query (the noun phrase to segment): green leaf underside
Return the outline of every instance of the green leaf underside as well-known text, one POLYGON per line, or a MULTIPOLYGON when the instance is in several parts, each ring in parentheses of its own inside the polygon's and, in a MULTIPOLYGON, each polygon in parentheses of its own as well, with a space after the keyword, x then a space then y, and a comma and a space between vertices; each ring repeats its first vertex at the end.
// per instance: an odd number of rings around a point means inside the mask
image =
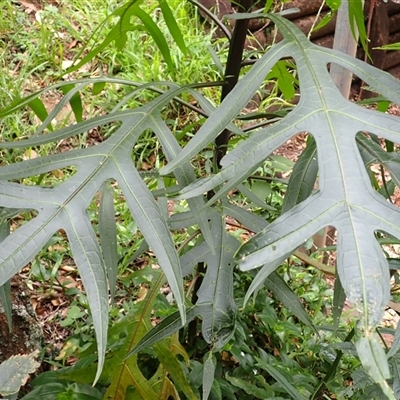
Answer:
MULTIPOLYGON (((147 242, 155 253, 173 291, 183 319, 185 315, 181 271, 168 226, 154 198, 131 161, 131 152, 141 133, 152 125, 157 129, 153 122, 153 117, 160 113, 165 104, 184 89, 179 88, 170 91, 143 107, 127 111, 119 112, 71 126, 62 130, 66 136, 86 131, 92 127, 115 121, 121 121, 121 127, 107 140, 94 147, 57 154, 26 161, 0 168, 0 206, 8 208, 24 208, 39 211, 37 216, 17 229, 3 241, 0 251, 0 284, 4 284, 36 255, 56 231, 64 228, 70 241, 72 251, 86 290, 91 308, 97 337, 99 360, 98 379, 103 365, 108 321, 108 302, 106 278, 103 260, 96 236, 86 212, 88 206, 104 182, 108 180, 116 180, 124 195, 128 206, 147 242), (7 182, 8 179, 16 179, 60 169, 72 165, 77 168, 76 174, 54 188, 44 188, 7 182)), ((31 141, 46 141, 60 134, 56 132, 24 141, 25 146, 31 141)), ((166 134, 160 130, 154 133, 166 134)))
POLYGON ((271 127, 261 129, 239 145, 222 159, 222 171, 215 176, 198 181, 181 191, 183 197, 193 197, 223 184, 210 203, 216 201, 238 185, 260 165, 269 154, 299 132, 307 131, 313 135, 318 148, 319 190, 286 213, 241 247, 236 256, 241 268, 247 270, 276 260, 299 246, 308 238, 326 226, 333 225, 338 229, 338 253, 337 266, 339 275, 349 301, 358 309, 363 317, 363 325, 366 330, 373 329, 380 321, 389 297, 389 278, 387 262, 374 236, 376 229, 400 238, 400 214, 398 209, 387 202, 372 189, 355 140, 356 133, 366 131, 395 142, 400 142, 400 121, 398 117, 364 109, 343 98, 332 82, 327 67, 328 63, 337 63, 350 70, 389 100, 400 103, 400 83, 390 75, 351 57, 333 50, 321 48, 310 43, 298 28, 279 16, 270 15, 286 38, 266 54, 240 82, 203 126, 175 160, 164 168, 160 173, 168 173, 180 163, 187 161, 213 140, 247 103, 273 65, 282 57, 292 57, 297 65, 301 96, 299 104, 291 113, 271 127))

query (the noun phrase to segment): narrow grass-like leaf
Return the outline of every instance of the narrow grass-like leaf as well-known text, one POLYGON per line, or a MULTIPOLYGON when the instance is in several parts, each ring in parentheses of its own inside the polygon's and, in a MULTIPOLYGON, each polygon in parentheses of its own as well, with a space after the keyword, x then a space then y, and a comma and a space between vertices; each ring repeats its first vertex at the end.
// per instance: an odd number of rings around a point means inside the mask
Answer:
POLYGON ((166 24, 171 35, 182 52, 183 54, 187 54, 187 48, 182 34, 180 29, 170 8, 166 0, 159 0, 158 2, 164 18, 166 24))
POLYGON ((386 50, 393 50, 397 51, 400 50, 400 42, 396 42, 398 43, 395 43, 384 45, 380 47, 379 47, 375 49, 386 50))
MULTIPOLYGON (((152 19, 139 5, 144 1, 141 0, 137 1, 130 1, 124 4, 116 10, 98 27, 101 28, 110 17, 118 16, 120 19, 113 27, 102 42, 93 48, 89 50, 85 56, 81 57, 82 52, 86 49, 84 47, 76 58, 81 60, 65 71, 68 73, 74 72, 94 58, 98 54, 106 48, 111 42, 115 41, 117 49, 123 50, 127 40, 127 33, 134 30, 142 28, 136 24, 131 22, 132 17, 136 17, 141 20, 145 28, 146 33, 150 34, 161 52, 170 70, 173 71, 173 64, 167 42, 161 31, 152 19)), ((180 30, 175 21, 168 3, 164 0, 160 0, 159 4, 169 31, 171 35, 183 53, 187 50, 180 30)), ((96 30, 92 36, 97 33, 96 30)))
POLYGON ((367 41, 369 40, 367 33, 365 25, 364 12, 363 10, 364 6, 364 2, 361 0, 353 0, 348 2, 349 21, 353 37, 355 38, 356 42, 358 37, 366 54, 370 57, 367 41))
POLYGON ((380 387, 389 400, 395 400, 392 389, 389 386, 386 380, 390 377, 390 373, 387 361, 386 355, 376 334, 373 334, 369 337, 361 337, 356 342, 356 346, 357 352, 363 366, 369 375, 380 387))
MULTIPOLYGON (((0 286, 0 303, 3 308, 4 312, 6 316, 10 334, 12 331, 12 309, 11 288, 11 284, 9 280, 0 286)), ((3 240, 9 235, 10 231, 9 221, 5 221, 0 224, 0 245, 3 240)))
POLYGON ((11 114, 23 107, 24 105, 28 104, 39 96, 44 90, 44 89, 40 91, 36 93, 34 93, 25 97, 24 98, 15 100, 8 105, 7 107, 0 109, 0 117, 3 117, 11 114))
MULTIPOLYGON (((36 130, 34 136, 40 135, 46 128, 51 127, 51 123, 55 118, 68 103, 73 107, 73 112, 76 113, 76 117, 78 122, 82 121, 83 108, 81 103, 80 96, 79 92, 86 86, 86 83, 76 84, 78 85, 72 83, 68 84, 62 84, 58 85, 59 88, 64 94, 63 98, 59 101, 46 117, 42 123, 36 130)), ((54 131, 51 128, 50 131, 54 131)))
POLYGON ((317 178, 318 168, 316 145, 315 140, 311 137, 308 142, 306 147, 293 167, 293 171, 290 177, 285 196, 283 201, 281 214, 283 214, 308 197, 312 193, 317 178))
MULTIPOLYGON (((136 345, 125 357, 128 358, 147 348, 160 341, 170 336, 182 328, 181 318, 179 312, 175 312, 164 319, 145 335, 144 335, 136 345)), ((200 312, 199 306, 192 306, 187 308, 186 313, 186 319, 187 323, 193 320, 200 312)))
POLYGON ((260 367, 264 369, 269 374, 282 386, 291 397, 292 399, 297 400, 306 400, 306 398, 286 379, 284 375, 280 373, 277 369, 260 358, 259 357, 255 357, 260 367))
POLYGON ((208 400, 212 387, 214 380, 217 363, 216 359, 212 352, 207 352, 204 357, 203 371, 202 392, 202 400, 208 400))
POLYGON ((151 17, 144 11, 138 7, 135 12, 135 15, 141 20, 145 27, 147 32, 150 34, 157 45, 163 56, 167 64, 169 69, 172 73, 174 69, 174 64, 172 60, 168 44, 163 34, 151 17))
MULTIPOLYGON (((88 49, 84 46, 76 57, 77 62, 66 70, 65 74, 69 74, 76 71, 91 60, 108 46, 111 42, 115 41, 117 48, 120 41, 126 38, 127 32, 134 30, 136 26, 130 23, 130 18, 133 14, 137 5, 135 5, 136 1, 133 1, 125 4, 113 12, 107 19, 118 15, 123 14, 120 20, 109 32, 104 40, 99 44, 87 51, 84 57, 81 57, 83 52, 88 49)), ((100 24, 97 30, 93 31, 92 38, 104 24, 106 20, 100 24)), ((123 44, 120 49, 122 51, 123 44)))
POLYGON ((309 315, 304 308, 299 298, 293 291, 286 283, 280 275, 276 272, 271 272, 273 273, 269 274, 265 281, 265 286, 269 289, 281 300, 285 307, 289 310, 301 321, 306 325, 311 327, 315 329, 312 320, 309 315))
MULTIPOLYGON (((25 106, 29 105, 32 100, 37 98, 43 93, 62 88, 64 86, 68 86, 72 84, 76 86, 82 84, 88 85, 89 84, 103 84, 108 82, 111 83, 119 83, 124 85, 135 86, 139 86, 140 84, 130 81, 118 78, 115 78, 102 76, 97 78, 87 78, 71 81, 66 81, 60 82, 37 91, 27 96, 20 99, 15 100, 5 108, 0 109, 0 118, 11 114, 25 106)), ((46 113, 47 116, 47 110, 46 113)))
POLYGON ((339 325, 340 319, 345 302, 346 298, 346 295, 342 285, 341 284, 340 279, 337 275, 336 277, 334 287, 333 310, 332 309, 333 319, 333 324, 335 331, 338 329, 339 325))
POLYGON ((112 302, 114 300, 118 270, 117 234, 116 222, 115 220, 114 197, 114 192, 109 182, 105 182, 102 186, 100 190, 101 195, 99 207, 99 234, 101 247, 107 274, 108 281, 112 302))
MULTIPOLYGON (((33 98, 35 99, 29 101, 28 105, 33 111, 39 119, 43 122, 45 121, 48 115, 46 108, 43 103, 39 98, 33 98)), ((52 132, 53 128, 52 125, 48 123, 47 128, 49 128, 52 132)))
MULTIPOLYGON (((79 92, 77 92, 70 98, 69 103, 75 116, 75 118, 77 122, 81 122, 82 121, 83 113, 83 107, 81 99, 79 92)), ((74 88, 73 84, 69 85, 66 85, 61 87, 62 91, 63 91, 64 95, 74 88)))
POLYGON ((396 328, 393 342, 387 354, 387 357, 388 359, 394 356, 400 349, 400 324, 398 323, 396 328))
POLYGON ((224 67, 215 49, 210 45, 208 47, 207 45, 208 52, 209 52, 215 66, 219 72, 222 77, 224 74, 224 67))

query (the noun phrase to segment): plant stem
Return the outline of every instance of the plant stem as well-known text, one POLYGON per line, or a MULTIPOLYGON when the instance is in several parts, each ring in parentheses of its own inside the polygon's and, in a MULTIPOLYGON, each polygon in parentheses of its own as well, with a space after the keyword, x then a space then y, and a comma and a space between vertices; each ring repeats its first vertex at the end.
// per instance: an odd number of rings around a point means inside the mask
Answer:
MULTIPOLYGON (((203 281, 203 276, 205 272, 206 268, 204 262, 199 262, 197 265, 197 277, 192 294, 191 300, 192 304, 196 304, 198 298, 197 293, 203 281)), ((193 350, 196 349, 196 344, 198 332, 199 322, 199 318, 195 318, 188 324, 188 333, 187 340, 189 345, 193 350)))
MULTIPOLYGON (((236 21, 232 36, 230 43, 229 51, 225 73, 225 80, 226 84, 222 87, 221 98, 221 103, 226 96, 230 93, 238 82, 242 61, 245 41, 247 36, 248 24, 250 22, 246 19, 236 21)), ((220 168, 220 162, 223 156, 226 154, 228 141, 230 136, 230 131, 225 129, 215 140, 215 148, 214 159, 216 165, 220 168)), ((254 0, 238 0, 238 12, 248 12, 251 8, 254 0)))
MULTIPOLYGON (((236 21, 232 36, 230 40, 230 45, 224 79, 226 84, 222 86, 221 97, 221 102, 234 88, 238 81, 241 68, 244 48, 248 27, 248 20, 244 19, 236 21)), ((222 158, 226 153, 230 135, 230 131, 225 129, 215 140, 215 149, 213 161, 216 168, 220 168, 220 162, 222 158)), ((198 299, 197 293, 203 281, 203 276, 207 266, 201 261, 197 266, 198 279, 197 278, 191 300, 194 305, 198 299)), ((188 325, 188 343, 194 347, 196 342, 198 327, 198 319, 196 318, 188 325)), ((252 6, 253 0, 238 0, 238 12, 249 12, 252 6)), ((207 197, 211 198, 213 193, 209 192, 207 197)))

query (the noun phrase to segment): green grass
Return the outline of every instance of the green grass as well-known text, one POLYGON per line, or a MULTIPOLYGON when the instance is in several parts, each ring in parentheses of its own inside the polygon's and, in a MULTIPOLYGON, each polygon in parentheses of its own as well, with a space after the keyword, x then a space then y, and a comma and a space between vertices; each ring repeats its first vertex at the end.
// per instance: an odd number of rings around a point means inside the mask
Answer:
MULTIPOLYGON (((57 82, 65 67, 79 56, 82 49, 84 55, 91 47, 104 39, 114 19, 109 20, 101 30, 95 30, 99 25, 116 7, 117 2, 104 2, 74 1, 64 2, 58 7, 46 5, 41 11, 31 11, 30 15, 20 7, 8 0, 0 4, 0 13, 5 16, 0 22, 0 86, 2 90, 0 94, 0 108, 4 107, 14 100, 57 82)), ((167 69, 160 52, 151 37, 140 29, 130 33, 126 46, 121 52, 112 44, 88 64, 65 78, 74 79, 89 76, 97 76, 103 73, 137 82, 168 81, 173 78, 175 82, 182 84, 197 82, 211 82, 221 79, 221 74, 214 65, 207 47, 211 42, 212 33, 204 34, 204 28, 199 22, 197 11, 182 2, 172 2, 173 12, 182 29, 189 51, 187 55, 183 55, 170 36, 163 20, 159 19, 158 26, 167 38, 175 68, 172 74, 167 69)), ((121 94, 127 94, 132 89, 108 84, 100 95, 92 95, 90 88, 80 93, 84 109, 84 117, 89 117, 112 109, 121 98, 121 94)), ((39 121, 30 109, 9 115, 0 122, 0 135, 3 140, 12 140, 25 138, 33 134, 39 121)), ((200 117, 185 110, 183 114, 180 107, 172 107, 168 117, 169 123, 175 127, 177 134, 184 136, 191 132, 181 133, 189 121, 195 129, 200 117)), ((60 99, 62 95, 55 91, 44 94, 41 98, 49 112, 60 99)), ((136 147, 141 159, 146 159, 153 150, 148 146, 149 136, 144 135, 136 147)), ((55 127, 61 127, 74 119, 67 106, 56 119, 55 127)), ((141 94, 139 98, 129 101, 127 106, 132 107, 145 103, 155 97, 149 90, 141 94)), ((22 158, 23 154, 18 151, 10 152, 2 151, 3 159, 7 164, 22 158)), ((220 88, 204 88, 204 94, 215 103, 218 103, 220 88)), ((144 8, 157 19, 156 2, 145 2, 144 8)), ((223 60, 226 54, 226 43, 213 44, 223 60)), ((58 150, 51 146, 36 150, 40 156, 58 150)), ((85 136, 79 140, 85 142, 85 136)), ((190 96, 184 100, 191 101, 190 96)))

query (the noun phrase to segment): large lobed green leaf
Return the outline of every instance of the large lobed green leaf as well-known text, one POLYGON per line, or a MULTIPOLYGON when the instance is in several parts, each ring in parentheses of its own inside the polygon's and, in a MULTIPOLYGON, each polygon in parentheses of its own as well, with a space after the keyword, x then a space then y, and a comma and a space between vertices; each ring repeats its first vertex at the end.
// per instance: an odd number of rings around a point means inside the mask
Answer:
MULTIPOLYGON (((262 83, 265 77, 280 58, 292 57, 296 63, 299 78, 301 97, 298 106, 284 118, 272 126, 259 130, 224 157, 221 162, 222 170, 216 175, 200 179, 182 190, 179 195, 185 199, 212 190, 217 194, 207 204, 212 204, 244 181, 276 149, 293 136, 304 131, 311 133, 316 142, 319 173, 319 189, 290 209, 242 246, 236 254, 236 259, 242 269, 247 270, 270 264, 291 252, 323 228, 330 225, 335 226, 338 232, 338 242, 337 271, 348 299, 359 313, 361 320, 359 326, 367 336, 368 346, 360 346, 360 357, 364 365, 368 357, 368 349, 374 347, 371 332, 380 322, 390 295, 388 263, 375 236, 375 231, 382 231, 400 239, 400 213, 397 207, 387 201, 372 189, 360 152, 387 165, 395 181, 397 177, 397 154, 384 156, 372 145, 356 135, 360 132, 367 132, 394 142, 400 142, 400 121, 398 117, 363 108, 349 101, 343 97, 331 79, 328 69, 329 63, 336 63, 350 70, 375 90, 391 101, 400 104, 400 82, 390 75, 340 52, 319 47, 311 43, 293 24, 277 15, 270 15, 284 36, 283 41, 269 50, 253 67, 226 98, 174 161, 162 169, 160 173, 169 173, 182 163, 187 162, 217 136, 239 113, 262 83)), ((380 368, 379 383, 384 391, 385 363, 380 366, 375 361, 374 368, 380 368)))
POLYGON ((260 85, 268 72, 280 57, 294 57, 298 69, 301 97, 299 105, 287 116, 273 126, 260 130, 242 143, 224 157, 221 172, 214 176, 193 183, 180 192, 185 197, 194 196, 222 185, 210 203, 215 201, 240 183, 260 165, 271 152, 297 133, 308 130, 317 142, 319 173, 319 190, 287 212, 244 245, 237 254, 237 259, 242 269, 251 269, 277 259, 300 245, 309 237, 328 225, 334 225, 338 230, 338 271, 347 296, 363 316, 365 330, 379 323, 389 296, 389 279, 387 263, 374 235, 375 230, 385 231, 399 238, 400 228, 396 221, 400 221, 399 210, 373 191, 355 140, 358 131, 367 131, 396 142, 400 141, 400 121, 398 117, 364 109, 343 98, 332 82, 326 64, 333 62, 348 68, 390 100, 400 103, 400 83, 390 75, 341 53, 313 45, 294 25, 278 16, 271 16, 286 38, 261 58, 207 121, 178 157, 160 172, 168 173, 182 162, 186 162, 214 138, 237 115, 260 85))
MULTIPOLYGON (((37 216, 14 231, 2 241, 0 249, 0 285, 2 285, 31 260, 49 240, 54 233, 61 229, 65 230, 90 303, 98 343, 99 365, 96 381, 100 375, 104 359, 108 320, 108 299, 105 266, 99 244, 86 210, 96 194, 101 190, 105 181, 114 180, 118 183, 131 212, 147 242, 156 255, 174 293, 183 321, 185 317, 181 269, 166 220, 152 194, 140 176, 131 159, 131 153, 138 138, 146 129, 153 128, 156 134, 165 136, 165 129, 158 129, 154 121, 167 103, 184 89, 174 86, 176 90, 169 90, 151 103, 133 110, 119 111, 71 126, 45 135, 41 135, 16 143, 1 143, 7 148, 36 146, 69 137, 107 123, 120 123, 120 127, 110 138, 96 146, 52 155, 9 165, 0 168, 0 207, 7 209, 28 209, 37 211, 37 216), (64 182, 53 188, 48 188, 19 184, 8 181, 45 173, 73 165, 78 171, 64 182)), ((109 207, 102 215, 101 224, 113 219, 113 208, 109 207)), ((190 182, 190 170, 181 167, 181 175, 185 177, 184 184, 190 182)), ((194 199, 190 201, 197 209, 195 220, 199 222, 200 213, 198 200, 194 199)), ((207 230, 207 221, 200 226, 207 230)))

